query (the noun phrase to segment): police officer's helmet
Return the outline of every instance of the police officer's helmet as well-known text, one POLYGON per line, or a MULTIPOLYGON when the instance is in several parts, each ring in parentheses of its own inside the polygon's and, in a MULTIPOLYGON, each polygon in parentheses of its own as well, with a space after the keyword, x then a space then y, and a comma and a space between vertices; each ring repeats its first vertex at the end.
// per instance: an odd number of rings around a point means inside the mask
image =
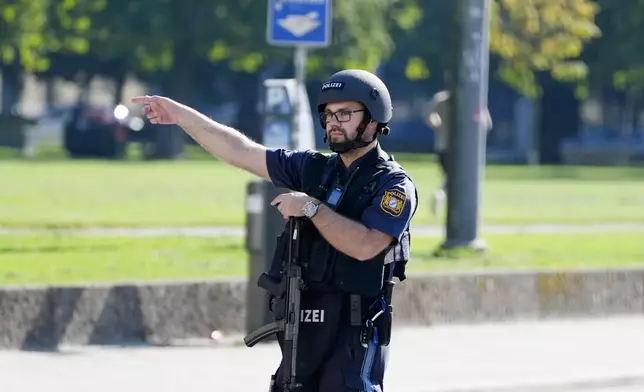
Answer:
POLYGON ((322 86, 318 98, 317 105, 322 127, 326 127, 323 117, 326 104, 334 102, 355 101, 362 103, 366 108, 364 119, 358 131, 358 138, 352 142, 353 146, 345 146, 345 150, 368 144, 359 140, 367 124, 372 120, 378 123, 377 133, 385 135, 389 134, 388 124, 392 117, 393 110, 391 97, 387 88, 380 78, 367 71, 355 69, 348 69, 333 74, 322 86))

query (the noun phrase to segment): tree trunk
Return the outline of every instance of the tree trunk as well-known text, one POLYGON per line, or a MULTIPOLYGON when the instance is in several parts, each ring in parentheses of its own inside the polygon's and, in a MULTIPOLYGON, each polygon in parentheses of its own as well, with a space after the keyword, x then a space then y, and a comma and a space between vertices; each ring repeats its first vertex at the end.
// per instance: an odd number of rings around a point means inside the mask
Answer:
POLYGON ((113 98, 113 105, 115 106, 120 104, 122 100, 122 96, 125 84, 126 78, 126 74, 124 71, 123 73, 119 73, 114 79, 114 84, 115 86, 113 98))
POLYGON ((78 82, 79 94, 78 98, 78 102, 88 102, 89 100, 90 87, 95 75, 91 73, 84 73, 78 82))
POLYGON ((240 104, 236 123, 236 127, 250 138, 261 143, 263 134, 262 119, 257 110, 257 106, 259 99, 259 94, 261 90, 260 81, 260 72, 237 75, 238 81, 237 85, 238 101, 240 104))
POLYGON ((2 66, 2 114, 6 116, 11 114, 14 109, 17 109, 22 91, 24 83, 19 65, 13 64, 2 66))
POLYGON ((560 164, 562 161, 559 148, 563 139, 577 136, 579 131, 579 102, 575 95, 573 85, 555 80, 550 75, 543 74, 541 78, 541 85, 543 89, 543 94, 540 100, 541 111, 540 116, 539 143, 540 162, 547 164, 560 164))
POLYGON ((51 107, 55 105, 56 101, 56 90, 55 85, 56 87, 55 79, 53 76, 49 76, 51 77, 47 77, 44 81, 45 85, 45 98, 47 106, 47 107, 51 107))

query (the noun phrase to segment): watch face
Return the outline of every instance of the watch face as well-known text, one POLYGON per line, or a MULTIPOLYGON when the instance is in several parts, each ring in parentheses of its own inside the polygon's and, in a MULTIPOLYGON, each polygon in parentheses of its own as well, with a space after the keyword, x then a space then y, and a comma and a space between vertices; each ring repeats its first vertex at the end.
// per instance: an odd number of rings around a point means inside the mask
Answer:
POLYGON ((310 217, 316 213, 317 207, 314 203, 310 202, 304 206, 304 211, 305 216, 310 217))

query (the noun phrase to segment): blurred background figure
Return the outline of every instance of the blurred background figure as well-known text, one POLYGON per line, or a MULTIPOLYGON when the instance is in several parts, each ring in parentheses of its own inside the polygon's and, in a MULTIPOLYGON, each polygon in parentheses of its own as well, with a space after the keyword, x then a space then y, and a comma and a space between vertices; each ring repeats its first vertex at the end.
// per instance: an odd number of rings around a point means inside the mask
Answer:
MULTIPOLYGON (((427 124, 433 129, 436 134, 434 148, 443 178, 442 184, 433 191, 431 197, 431 210, 433 215, 436 215, 445 202, 447 197, 447 184, 449 177, 449 135, 452 127, 457 125, 451 123, 452 118, 450 108, 452 100, 452 93, 446 89, 435 93, 429 104, 428 108, 427 124)), ((485 109, 483 115, 484 126, 486 131, 491 130, 493 125, 489 110, 485 109)))

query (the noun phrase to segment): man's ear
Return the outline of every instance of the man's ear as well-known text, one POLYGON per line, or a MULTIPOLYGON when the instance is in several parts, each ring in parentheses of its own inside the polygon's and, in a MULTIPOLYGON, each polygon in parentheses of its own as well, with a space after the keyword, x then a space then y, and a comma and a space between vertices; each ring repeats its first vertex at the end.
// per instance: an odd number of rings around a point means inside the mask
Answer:
POLYGON ((363 140, 367 141, 371 141, 375 139, 377 127, 378 125, 376 121, 372 120, 367 124, 367 125, 363 134, 363 140))

